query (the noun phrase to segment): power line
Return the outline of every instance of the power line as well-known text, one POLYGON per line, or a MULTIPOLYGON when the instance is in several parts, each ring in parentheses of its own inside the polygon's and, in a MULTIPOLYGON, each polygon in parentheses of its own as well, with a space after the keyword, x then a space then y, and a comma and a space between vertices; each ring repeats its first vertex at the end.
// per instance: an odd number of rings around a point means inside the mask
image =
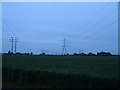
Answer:
MULTIPOLYGON (((94 17, 98 17, 96 16, 103 11, 104 9, 105 11, 105 7, 106 8, 111 4, 108 3, 106 4, 105 5, 105 6, 99 10, 97 10, 97 11, 92 17, 87 20, 88 23, 94 20, 96 18, 94 17)), ((85 23, 81 26, 87 25, 87 23, 85 23)), ((83 33, 84 33, 84 32, 83 31, 83 33)))
MULTIPOLYGON (((3 22, 7 29, 4 30, 8 31, 7 30, 12 34, 10 34, 12 37, 10 39, 12 45, 11 46, 11 51, 13 54, 13 48, 15 53, 16 53, 17 49, 17 43, 19 39, 18 38, 16 35, 11 29, 6 22, 4 18, 2 18, 3 20, 3 22), (14 46, 15 44, 15 48, 14 46), (16 38, 15 39, 15 37, 16 37, 16 38)), ((9 33, 8 32, 8 34, 9 34, 9 33)))
POLYGON ((2 18, 3 24, 4 25, 5 25, 7 29, 4 30, 8 31, 7 30, 11 33, 11 36, 13 36, 17 37, 15 33, 14 33, 6 22, 4 18, 2 18))
POLYGON ((100 25, 101 21, 102 22, 109 17, 110 17, 111 13, 113 13, 116 8, 114 8, 110 13, 101 19, 96 23, 87 29, 82 32, 81 34, 85 34, 83 33, 91 31, 90 30, 90 28, 95 27, 98 25, 100 25))
MULTIPOLYGON (((107 15, 104 17, 98 22, 94 25, 91 25, 94 27, 101 24, 98 23, 105 21, 104 20, 109 17, 110 17, 111 13, 113 13, 113 11, 117 8, 115 8, 108 14, 110 15, 107 15)), ((91 36, 91 38, 94 34, 94 37, 98 32, 102 31, 100 29, 100 31, 95 32, 92 34, 87 36, 81 36, 79 37, 86 38, 87 38, 91 36)), ((113 24, 116 23, 117 20, 116 20, 111 23, 111 24, 104 27, 103 28, 102 30, 105 28, 107 27, 107 28, 113 24)), ((83 35, 87 32, 91 30, 89 29, 86 30, 82 33, 81 34, 83 35)))
POLYGON ((110 4, 108 3, 106 4, 104 5, 106 6, 102 6, 104 7, 99 10, 97 10, 97 12, 86 22, 90 22, 89 21, 91 22, 94 18, 95 20, 95 17, 97 17, 97 15, 107 8, 110 4))
POLYGON ((88 36, 84 38, 88 38, 93 37, 98 34, 98 33, 103 31, 107 29, 106 28, 110 27, 112 24, 117 23, 117 19, 115 20, 111 23, 107 25, 101 29, 95 32, 94 32, 88 36))

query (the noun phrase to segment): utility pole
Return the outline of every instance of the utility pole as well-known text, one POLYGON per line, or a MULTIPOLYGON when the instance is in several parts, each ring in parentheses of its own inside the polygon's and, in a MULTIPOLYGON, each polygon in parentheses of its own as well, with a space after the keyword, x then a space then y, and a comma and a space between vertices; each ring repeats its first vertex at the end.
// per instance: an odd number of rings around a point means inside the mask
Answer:
POLYGON ((12 38, 10 40, 12 45, 11 46, 11 53, 13 53, 13 49, 14 37, 10 37, 12 38))
POLYGON ((65 37, 62 41, 63 45, 61 46, 63 47, 62 51, 62 55, 66 55, 67 54, 66 45, 66 40, 65 37))
POLYGON ((17 50, 17 43, 19 39, 17 38, 15 38, 15 54, 17 50))

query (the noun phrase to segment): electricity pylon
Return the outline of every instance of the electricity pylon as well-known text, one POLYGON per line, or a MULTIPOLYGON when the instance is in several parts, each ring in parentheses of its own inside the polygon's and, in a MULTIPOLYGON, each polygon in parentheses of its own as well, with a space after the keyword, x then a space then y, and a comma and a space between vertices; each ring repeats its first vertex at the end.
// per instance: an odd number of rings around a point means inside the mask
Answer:
POLYGON ((17 50, 17 43, 19 39, 17 38, 15 38, 15 54, 17 50))
POLYGON ((66 45, 66 41, 65 37, 62 41, 62 45, 63 43, 62 47, 63 47, 62 51, 62 55, 66 55, 67 54, 66 45))
POLYGON ((13 53, 13 49, 14 37, 10 37, 12 38, 10 40, 12 45, 11 46, 11 53, 13 53))

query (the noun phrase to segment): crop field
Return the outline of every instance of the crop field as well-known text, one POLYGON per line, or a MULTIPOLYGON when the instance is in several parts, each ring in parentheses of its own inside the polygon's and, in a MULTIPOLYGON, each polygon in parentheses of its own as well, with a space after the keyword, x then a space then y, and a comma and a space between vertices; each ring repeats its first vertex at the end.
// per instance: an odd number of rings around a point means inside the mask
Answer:
MULTIPOLYGON (((118 56, 44 56, 16 55, 3 55, 2 59, 3 75, 3 87, 6 87, 4 83, 14 83, 18 85, 19 86, 27 88, 92 88, 96 87, 94 88, 114 87, 118 87, 118 80, 119 82, 118 73, 118 56)), ((16 87, 18 86, 13 86, 16 87)))

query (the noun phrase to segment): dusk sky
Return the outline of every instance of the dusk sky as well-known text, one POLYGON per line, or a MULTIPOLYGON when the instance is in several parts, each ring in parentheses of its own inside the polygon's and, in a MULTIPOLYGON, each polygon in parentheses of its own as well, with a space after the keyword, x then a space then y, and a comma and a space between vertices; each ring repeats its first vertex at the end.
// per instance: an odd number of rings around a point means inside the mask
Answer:
POLYGON ((110 52, 113 54, 118 54, 118 9, 117 2, 8 2, 4 2, 2 7, 2 42, 3 46, 2 51, 4 52, 8 52, 8 50, 11 50, 11 45, 10 38, 11 36, 20 38, 19 39, 17 43, 17 52, 32 52, 38 54, 40 54, 42 50, 46 52, 47 53, 61 53, 62 51, 62 41, 65 37, 67 46, 67 51, 68 53, 72 53, 82 51, 85 53, 87 53, 91 52, 96 53, 102 51, 110 52))

